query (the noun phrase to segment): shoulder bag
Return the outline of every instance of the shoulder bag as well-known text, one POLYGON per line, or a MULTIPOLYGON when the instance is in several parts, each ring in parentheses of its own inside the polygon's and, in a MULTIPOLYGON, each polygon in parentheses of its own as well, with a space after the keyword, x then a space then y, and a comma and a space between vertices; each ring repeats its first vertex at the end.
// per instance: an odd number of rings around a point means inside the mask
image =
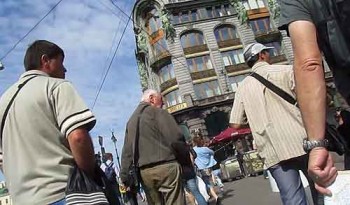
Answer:
MULTIPOLYGON (((326 122, 326 131, 325 138, 329 141, 328 150, 336 152, 338 155, 342 155, 345 153, 349 153, 350 150, 348 145, 347 140, 336 128, 336 126, 329 124, 331 123, 326 122)), ((296 106, 298 109, 297 101, 290 95, 286 92, 269 81, 260 75, 256 73, 252 72, 251 75, 253 77, 272 91, 280 97, 289 103, 296 106)))

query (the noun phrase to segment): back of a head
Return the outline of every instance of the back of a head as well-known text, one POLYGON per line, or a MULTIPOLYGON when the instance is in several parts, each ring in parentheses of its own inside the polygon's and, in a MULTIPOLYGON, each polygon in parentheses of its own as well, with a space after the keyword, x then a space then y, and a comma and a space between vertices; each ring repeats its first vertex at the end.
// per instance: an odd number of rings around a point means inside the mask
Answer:
POLYGON ((149 102, 151 94, 152 95, 157 95, 159 94, 156 90, 152 89, 148 89, 144 91, 142 95, 141 101, 144 102, 149 102))
POLYGON ((24 66, 26 71, 33 70, 37 70, 41 68, 41 59, 43 55, 47 55, 48 58, 51 59, 61 55, 64 57, 64 51, 57 45, 51 42, 44 40, 37 40, 30 45, 27 50, 24 59, 24 66))
POLYGON ((255 63, 259 60, 259 53, 265 50, 273 49, 273 47, 266 47, 265 45, 258 43, 250 43, 252 44, 247 45, 244 50, 243 53, 244 59, 247 64, 249 67, 253 67, 255 63))

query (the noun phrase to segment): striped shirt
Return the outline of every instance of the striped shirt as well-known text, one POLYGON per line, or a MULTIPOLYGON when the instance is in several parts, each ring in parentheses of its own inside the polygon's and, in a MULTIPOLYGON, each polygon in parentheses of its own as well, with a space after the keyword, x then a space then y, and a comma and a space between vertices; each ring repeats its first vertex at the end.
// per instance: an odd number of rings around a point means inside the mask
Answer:
POLYGON ((10 87, 0 98, 0 120, 3 116, 6 108, 10 100, 16 91, 19 84, 32 76, 37 76, 32 79, 21 89, 9 110, 3 130, 2 148, 3 154, 3 169, 7 184, 14 204, 50 204, 64 198, 69 174, 73 168, 74 160, 68 144, 67 138, 72 131, 79 127, 83 126, 89 130, 95 125, 95 118, 71 84, 66 80, 49 77, 46 73, 38 70, 32 70, 24 73, 16 84, 10 87))
MULTIPOLYGON (((302 147, 302 140, 307 136, 302 121, 301 114, 298 108, 290 104, 267 88, 253 77, 247 76, 239 86, 236 93, 230 118, 230 123, 239 124, 244 124, 249 123, 257 148, 261 157, 265 158, 265 166, 270 167, 284 160, 300 156, 305 154, 302 147)), ((293 90, 295 86, 294 81, 294 76, 292 66, 288 65, 271 65, 265 62, 258 62, 253 66, 252 71, 259 74, 271 82, 291 95, 295 97, 293 90)))

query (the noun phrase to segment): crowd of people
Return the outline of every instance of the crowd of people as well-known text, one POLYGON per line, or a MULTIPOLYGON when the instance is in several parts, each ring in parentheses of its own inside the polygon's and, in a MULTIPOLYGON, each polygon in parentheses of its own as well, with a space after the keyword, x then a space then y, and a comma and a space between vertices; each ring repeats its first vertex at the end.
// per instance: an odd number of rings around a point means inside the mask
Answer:
MULTIPOLYGON (((255 42, 244 47, 244 58, 253 73, 244 79, 237 90, 230 117, 230 126, 237 128, 247 126, 251 128, 255 144, 267 168, 275 179, 284 205, 307 204, 306 196, 299 174, 299 169, 305 174, 310 184, 314 204, 322 204, 320 194, 332 195, 328 187, 337 178, 337 171, 327 148, 327 142, 325 138, 326 104, 326 89, 322 59, 322 51, 334 75, 336 85, 346 102, 350 103, 349 83, 350 79, 350 63, 349 56, 343 55, 333 44, 341 45, 342 52, 350 53, 348 40, 349 30, 340 20, 349 20, 347 13, 350 6, 348 1, 329 1, 281 0, 281 10, 280 29, 287 31, 292 41, 294 54, 294 65, 270 65, 270 48, 255 42)), ((37 40, 28 47, 24 59, 25 72, 21 75, 20 79, 1 96, 0 103, 1 126, 0 130, 1 150, 1 166, 14 204, 28 204, 28 199, 33 204, 63 205, 67 203, 65 193, 70 174, 75 166, 93 179, 98 179, 98 174, 92 141, 88 131, 94 127, 96 119, 69 81, 65 81, 64 52, 57 44, 44 40, 37 40)), ((182 132, 175 120, 166 110, 162 109, 163 103, 162 95, 155 90, 149 89, 143 93, 141 101, 127 123, 120 170, 116 169, 111 154, 105 155, 101 168, 114 188, 118 190, 119 203, 123 203, 125 194, 132 205, 137 203, 138 183, 142 186, 145 196, 141 192, 140 196, 152 205, 183 205, 187 203, 202 205, 208 204, 208 199, 197 182, 203 180, 206 192, 212 197, 216 204, 221 204, 221 200, 214 186, 219 183, 213 173, 213 166, 217 163, 214 157, 214 151, 206 146, 203 136, 197 134, 193 136, 191 143, 186 142, 182 132), (135 172, 130 172, 136 167, 139 171, 135 180, 135 172)), ((348 134, 349 116, 341 111, 338 115, 339 129, 348 134)))

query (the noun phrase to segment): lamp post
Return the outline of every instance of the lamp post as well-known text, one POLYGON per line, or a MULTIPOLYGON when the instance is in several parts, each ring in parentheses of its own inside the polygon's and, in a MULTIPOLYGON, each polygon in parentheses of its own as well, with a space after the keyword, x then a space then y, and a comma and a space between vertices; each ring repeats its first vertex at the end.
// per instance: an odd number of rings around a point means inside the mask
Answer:
POLYGON ((101 150, 102 162, 104 163, 106 161, 105 156, 105 150, 103 146, 103 137, 102 136, 98 136, 99 146, 100 144, 101 150))
POLYGON ((121 166, 118 152, 116 143, 117 141, 116 136, 115 138, 114 133, 115 132, 111 131, 112 135, 111 139, 113 142, 115 149, 117 159, 119 171, 121 168, 121 166))

